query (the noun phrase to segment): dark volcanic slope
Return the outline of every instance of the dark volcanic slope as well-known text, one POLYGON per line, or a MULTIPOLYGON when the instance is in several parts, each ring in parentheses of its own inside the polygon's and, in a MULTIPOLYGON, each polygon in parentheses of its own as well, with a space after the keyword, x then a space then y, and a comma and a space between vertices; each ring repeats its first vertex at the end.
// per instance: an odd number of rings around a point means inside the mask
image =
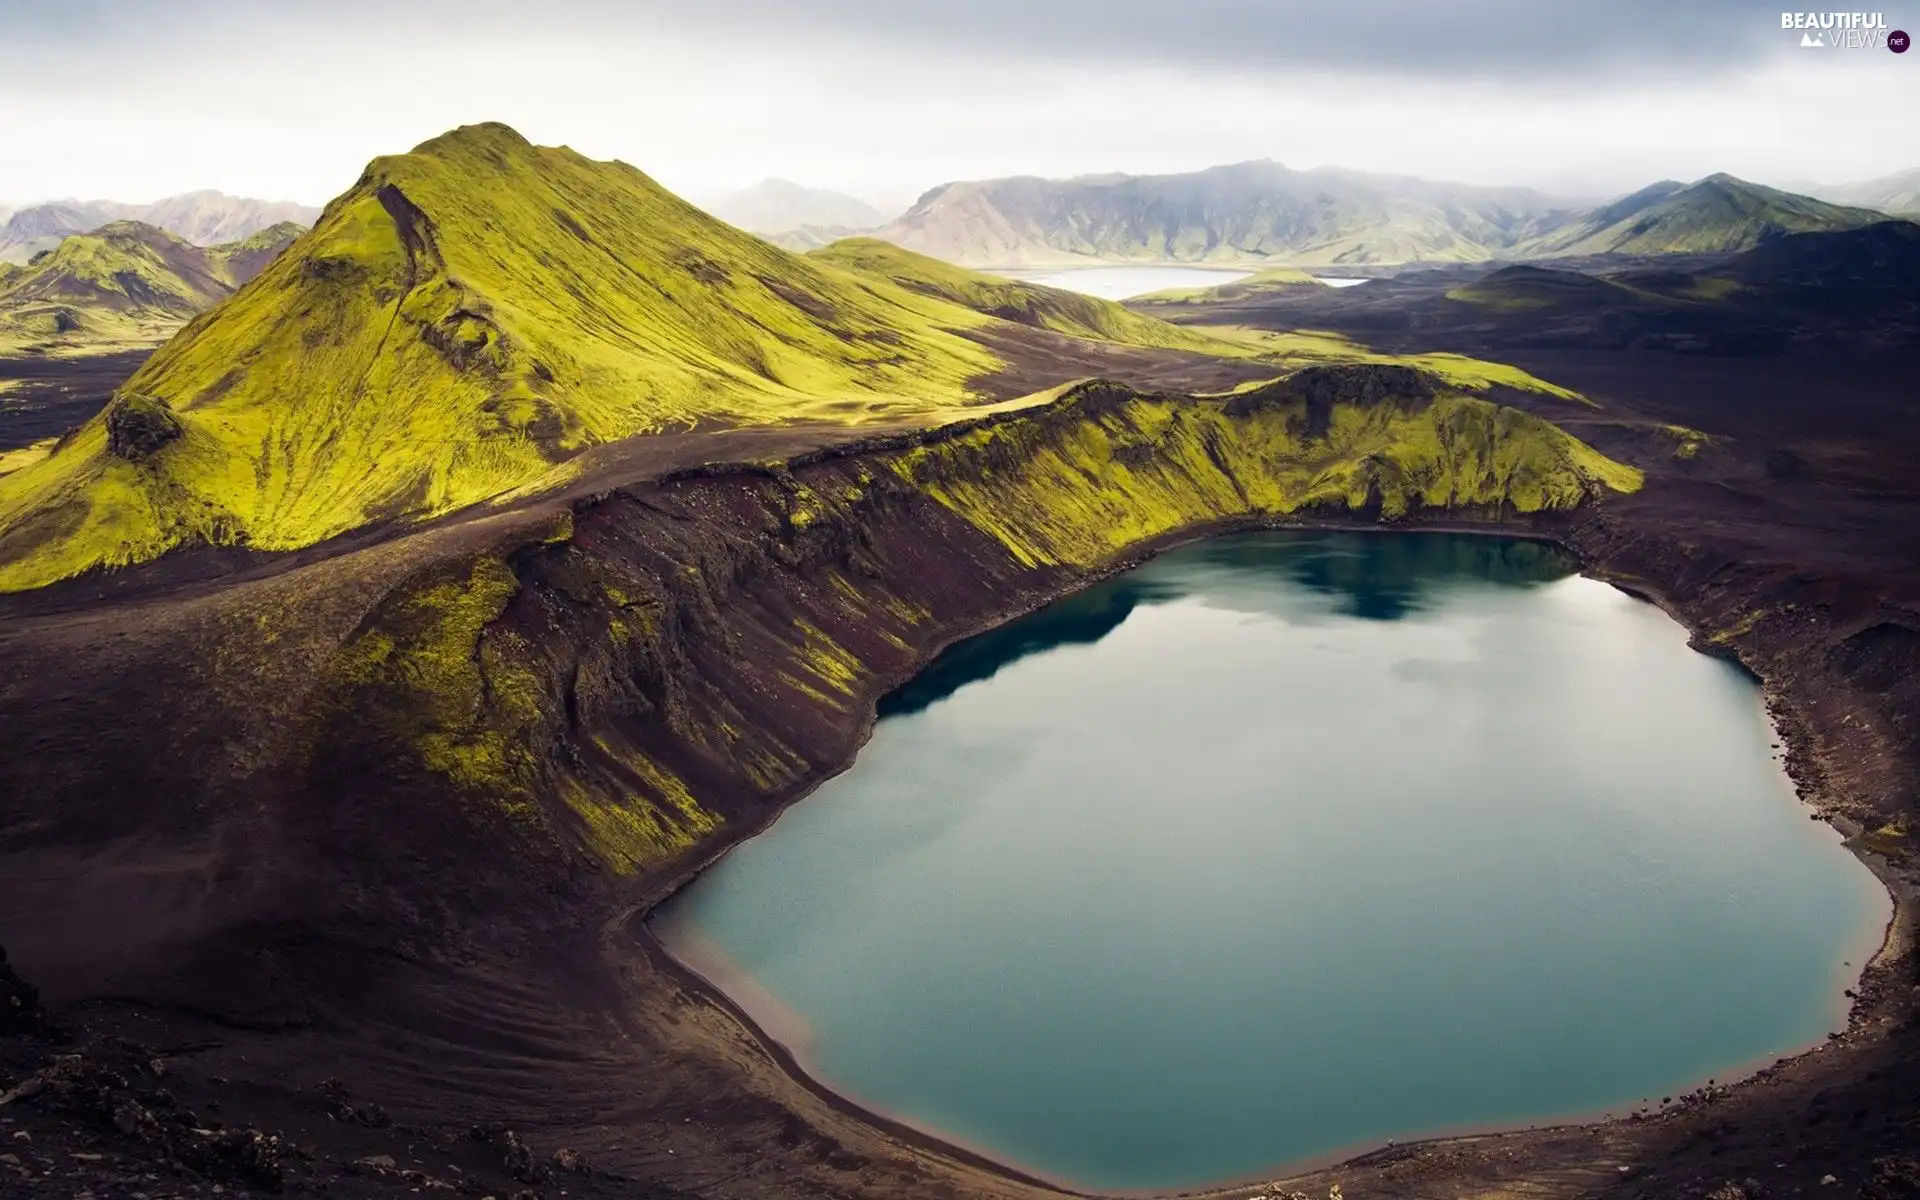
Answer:
MULTIPOLYGON (((139 997, 137 1026, 115 1005, 83 1010, 83 1026, 189 1048, 169 1056, 170 1088, 238 1106, 318 1152, 318 1177, 388 1142, 323 1123, 331 1076, 435 1142, 474 1123, 508 1122, 543 1149, 566 1145, 647 1186, 721 1197, 822 1189, 838 1194, 1027 1194, 1025 1186, 856 1120, 775 1066, 723 1010, 654 954, 629 921, 690 868, 842 764, 863 735, 873 699, 950 639, 1079 584, 1128 547, 1234 519, 1265 476, 1256 440, 1218 441, 1230 427, 1313 430, 1316 403, 1373 403, 1389 421, 1425 419, 1433 404, 1418 374, 1361 372, 1248 397, 1167 442, 1155 402, 1097 389, 1066 409, 932 440, 914 437, 776 466, 585 482, 575 499, 457 523, 210 592, 189 588, 81 608, 79 587, 9 602, 0 711, 17 740, 1 761, 0 928, 57 1002, 102 995, 139 997), (1070 454, 1089 420, 1105 428, 1107 474, 1070 485, 1022 466, 1037 449, 1070 454), (1218 483, 1185 463, 1184 438, 1224 455, 1218 483)), ((1555 533, 1599 569, 1666 598, 1702 631, 1702 644, 1740 653, 1767 677, 1813 800, 1878 826, 1912 806, 1915 614, 1920 592, 1907 545, 1871 543, 1886 516, 1845 508, 1854 490, 1814 480, 1775 508, 1734 487, 1743 457, 1705 479, 1656 431, 1609 425, 1655 471, 1643 494, 1528 519, 1501 505, 1451 515, 1555 533)), ((1755 1171, 1783 1136, 1809 1148, 1766 1178, 1808 1185, 1831 1169, 1857 1176, 1901 1148, 1913 1109, 1882 1082, 1914 1045, 1906 961, 1873 977, 1862 1031, 1826 1055, 1662 1121, 1403 1150, 1322 1176, 1356 1195, 1468 1195, 1478 1183, 1569 1195, 1622 1179, 1664 1181, 1647 1195, 1689 1195, 1755 1171), (1841 1130, 1808 1123, 1807 1097, 1822 1087, 1869 1118, 1841 1130), (1723 1136, 1735 1158, 1706 1157, 1723 1136)))
POLYGON ((1131 307, 1180 323, 1336 330, 1400 348, 1470 348, 1495 355, 1519 348, 1611 350, 1633 348, 1725 356, 1773 355, 1793 348, 1842 347, 1891 350, 1920 344, 1920 223, 1883 221, 1850 231, 1788 235, 1741 254, 1661 259, 1638 257, 1596 259, 1579 269, 1572 263, 1410 271, 1345 289, 1293 288, 1249 297, 1221 288, 1175 305, 1135 302, 1131 307))
MULTIPOLYGON (((1905 1195, 1920 1140, 1911 860, 1906 849, 1920 783, 1920 554, 1912 450, 1920 441, 1896 285, 1863 337, 1837 321, 1747 354, 1681 351, 1671 338, 1609 335, 1614 283, 1659 309, 1695 284, 1508 277, 1495 297, 1571 296, 1572 310, 1448 298, 1471 279, 1399 283, 1410 316, 1392 337, 1408 350, 1506 345, 1521 363, 1600 402, 1457 396, 1433 376, 1399 367, 1320 367, 1227 399, 1085 386, 1051 407, 818 450, 820 428, 683 433, 596 447, 566 491, 271 559, 188 553, 106 580, 90 576, 0 602, 0 939, 84 1043, 80 1060, 0 1028, 0 1088, 37 1079, 17 1100, 31 1149, 0 1180, 64 1197, 126 1169, 163 1195, 203 1177, 254 1188, 269 1148, 287 1164, 283 1182, 349 1195, 444 1184, 591 1194, 1036 1196, 1040 1189, 897 1129, 859 1119, 793 1076, 716 1000, 656 954, 636 918, 701 864, 846 762, 867 731, 875 699, 950 641, 1076 587, 1172 539, 1251 523, 1400 521, 1521 530, 1559 538, 1595 573, 1659 599, 1691 626, 1701 649, 1737 656, 1763 678, 1805 798, 1890 860, 1883 870, 1902 900, 1894 952, 1867 975, 1848 1035, 1744 1088, 1707 1090, 1651 1120, 1396 1148, 1287 1186, 1359 1197, 1905 1195), (490 1124, 509 1123, 541 1156, 565 1146, 618 1174, 550 1179, 490 1124), (1560 431, 1542 412, 1645 473, 1645 484, 1560 431)), ((1221 309, 1233 322, 1327 327, 1356 305, 1386 314, 1391 291, 1321 309, 1221 309)), ((1768 296, 1831 273, 1794 255, 1775 284, 1705 273, 1768 296)), ((1853 302, 1814 282, 1787 313, 1853 302)), ((1202 364, 1133 348, 1176 375, 1202 364)), ((1019 349, 1040 356, 1056 336, 1037 329, 1019 349)))

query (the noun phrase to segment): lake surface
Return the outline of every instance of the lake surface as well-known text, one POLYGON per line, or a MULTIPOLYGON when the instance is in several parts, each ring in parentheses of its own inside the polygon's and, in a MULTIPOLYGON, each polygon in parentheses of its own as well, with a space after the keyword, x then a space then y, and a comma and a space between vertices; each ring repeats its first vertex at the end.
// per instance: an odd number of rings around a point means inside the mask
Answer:
POLYGON ((1808 820, 1776 762, 1755 685, 1730 664, 1688 650, 1682 630, 1656 608, 1573 574, 1555 550, 1532 542, 1447 535, 1270 533, 1201 542, 956 648, 886 702, 875 737, 853 766, 716 865, 654 918, 666 944, 738 1000, 822 1079, 860 1101, 1032 1170, 1094 1188, 1172 1188, 1263 1174, 1289 1161, 1444 1131, 1623 1111, 1810 1044, 1844 1023, 1841 992, 1878 944, 1890 901, 1826 825, 1808 820))
MULTIPOLYGON (((1215 287, 1248 277, 1252 272, 1244 270, 1147 265, 1143 266, 1083 267, 1048 270, 1010 270, 994 272, 1006 277, 1082 293, 1106 299, 1124 300, 1171 288, 1215 287)), ((1363 278, 1314 276, 1322 282, 1337 288, 1369 282, 1363 278)))
POLYGON ((1014 270, 996 272, 1004 276, 1108 299, 1120 300, 1170 288, 1215 287, 1247 277, 1251 272, 1243 270, 1211 269, 1169 266, 1114 266, 1110 267, 1083 267, 1036 271, 1014 270))

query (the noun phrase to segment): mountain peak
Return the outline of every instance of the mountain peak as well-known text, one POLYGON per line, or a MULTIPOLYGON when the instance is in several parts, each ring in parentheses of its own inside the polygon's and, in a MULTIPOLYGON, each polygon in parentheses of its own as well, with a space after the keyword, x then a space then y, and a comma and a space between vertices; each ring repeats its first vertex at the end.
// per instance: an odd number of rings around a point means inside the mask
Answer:
POLYGON ((0 588, 32 586, 86 569, 148 560, 183 542, 243 543, 262 550, 302 547, 376 520, 444 513, 547 478, 556 465, 594 446, 664 428, 816 419, 855 421, 958 405, 1001 360, 957 332, 993 318, 952 307, 930 316, 927 297, 788 254, 701 212, 627 165, 529 145, 504 125, 463 128, 372 164, 261 277, 170 339, 120 389, 165 403, 180 421, 182 437, 136 466, 112 459, 97 420, 38 463, 0 478, 0 527, 18 533, 0 548, 0 588), (137 501, 108 504, 77 482, 111 473, 137 501))
POLYGON ((498 121, 485 121, 459 126, 428 139, 414 148, 414 153, 429 152, 432 147, 465 144, 509 145, 519 148, 532 148, 532 143, 511 126, 498 121))

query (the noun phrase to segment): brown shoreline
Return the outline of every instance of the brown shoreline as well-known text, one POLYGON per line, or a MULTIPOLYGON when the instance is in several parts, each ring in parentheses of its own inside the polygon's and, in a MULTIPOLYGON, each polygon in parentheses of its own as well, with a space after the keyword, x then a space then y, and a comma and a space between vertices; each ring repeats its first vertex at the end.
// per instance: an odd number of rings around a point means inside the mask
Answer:
MULTIPOLYGON (((1555 532, 1529 526, 1409 517, 1390 525, 1363 519, 1322 518, 1234 518, 1148 542, 1067 587, 1048 590, 1032 603, 930 646, 921 664, 901 678, 886 680, 866 705, 862 727, 846 760, 778 801, 767 819, 728 838, 708 855, 674 873, 665 886, 617 919, 645 956, 694 994, 732 1016, 785 1074, 841 1114, 937 1153, 1015 1181, 1070 1195, 1127 1197, 1131 1200, 1187 1200, 1300 1179, 1308 1175, 1418 1148, 1613 1126, 1661 1119, 1669 1112, 1576 1114, 1539 1123, 1466 1125, 1408 1138, 1364 1143, 1277 1164, 1257 1175, 1176 1189, 1096 1190, 1054 1177, 881 1108, 831 1084, 723 988, 680 957, 652 928, 652 913, 742 843, 768 830, 787 810, 851 766, 878 726, 877 700, 910 680, 948 648, 1016 621, 1181 546, 1233 534, 1277 530, 1377 533, 1437 533, 1491 537, 1548 544, 1568 555, 1577 573, 1658 608, 1688 634, 1688 649, 1732 662, 1755 679, 1767 724, 1787 743, 1767 681, 1736 655, 1712 644, 1661 592, 1646 581, 1614 575, 1593 564, 1555 532)), ((1728 1093, 1749 1089, 1784 1067, 1822 1053, 1839 1033, 1856 1027, 1863 1018, 1861 999, 1846 1000, 1872 970, 1899 952, 1898 932, 1915 914, 1882 861, 1856 844, 1855 834, 1835 823, 1846 818, 1813 810, 1789 762, 1776 760, 1802 808, 1840 833, 1843 846, 1872 874, 1888 898, 1888 916, 1875 950, 1840 979, 1834 994, 1840 1014, 1837 1031, 1782 1054, 1768 1053, 1694 1085, 1728 1093)))

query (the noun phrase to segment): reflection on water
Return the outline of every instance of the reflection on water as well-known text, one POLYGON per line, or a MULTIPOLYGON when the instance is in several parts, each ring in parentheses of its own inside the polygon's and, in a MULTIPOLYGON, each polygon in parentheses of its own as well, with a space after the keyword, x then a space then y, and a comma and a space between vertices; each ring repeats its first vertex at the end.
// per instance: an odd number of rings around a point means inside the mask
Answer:
POLYGON ((1279 613, 1300 619, 1299 597, 1273 586, 1276 581, 1294 583, 1328 599, 1328 611, 1369 620, 1396 620, 1427 607, 1439 589, 1467 582, 1500 587, 1530 586, 1562 579, 1574 571, 1571 559, 1552 544, 1507 538, 1454 535, 1328 537, 1322 533, 1282 531, 1208 540, 1180 550, 1174 580, 1150 564, 1051 605, 989 636, 963 640, 941 653, 927 669, 878 703, 881 718, 917 712, 969 683, 990 679, 1004 666, 1060 646, 1098 642, 1123 622, 1136 606, 1199 594, 1209 604, 1250 613, 1279 613))
POLYGON ((743 1007, 774 1006, 782 1028, 809 1030, 805 1059, 831 1085, 995 1154, 1091 1188, 1179 1188, 1267 1171, 1286 1160, 1467 1125, 1541 1121, 1657 1099, 1822 1036, 1842 1022, 1843 962, 1863 963, 1885 923, 1888 896, 1824 825, 1809 822, 1768 753, 1769 735, 1753 684, 1727 663, 1689 651, 1683 631, 1656 609, 1583 577, 1551 546, 1481 536, 1277 532, 1199 542, 954 649, 896 695, 854 767, 727 856, 658 914, 668 946, 703 946, 743 1007))

